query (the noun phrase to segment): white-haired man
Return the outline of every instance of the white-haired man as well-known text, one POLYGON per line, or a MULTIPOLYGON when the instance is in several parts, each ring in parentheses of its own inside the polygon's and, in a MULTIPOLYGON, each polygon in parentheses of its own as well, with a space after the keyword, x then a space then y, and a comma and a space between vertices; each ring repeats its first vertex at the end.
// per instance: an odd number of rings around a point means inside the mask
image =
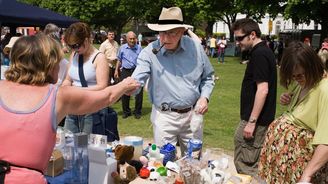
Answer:
POLYGON ((214 86, 214 82, 212 76, 214 72, 213 68, 199 41, 184 35, 187 30, 193 26, 183 24, 183 18, 181 9, 177 7, 163 8, 159 18, 158 24, 147 24, 150 29, 159 32, 159 39, 151 43, 142 51, 138 57, 137 66, 132 76, 142 84, 145 84, 146 80, 149 79, 148 88, 149 95, 152 106, 151 121, 153 125, 154 142, 160 146, 166 143, 175 144, 179 142, 181 149, 182 156, 185 155, 187 144, 190 139, 198 139, 202 140, 203 132, 203 118, 196 118, 198 114, 202 115, 206 113, 208 109, 208 102, 214 86))

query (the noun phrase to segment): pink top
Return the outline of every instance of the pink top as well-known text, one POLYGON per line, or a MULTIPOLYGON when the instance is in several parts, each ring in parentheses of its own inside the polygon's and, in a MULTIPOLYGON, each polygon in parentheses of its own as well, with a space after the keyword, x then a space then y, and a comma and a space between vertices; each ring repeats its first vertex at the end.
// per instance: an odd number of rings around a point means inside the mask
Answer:
POLYGON ((0 159, 11 163, 22 167, 12 167, 11 166, 11 171, 5 175, 5 184, 45 184, 47 183, 43 175, 39 172, 24 168, 20 168, 23 167, 27 167, 39 170, 44 172, 47 168, 48 162, 51 156, 55 144, 56 132, 56 127, 55 100, 58 87, 50 84, 48 93, 39 105, 29 112, 16 111, 6 106, 2 101, 0 95, 0 159))

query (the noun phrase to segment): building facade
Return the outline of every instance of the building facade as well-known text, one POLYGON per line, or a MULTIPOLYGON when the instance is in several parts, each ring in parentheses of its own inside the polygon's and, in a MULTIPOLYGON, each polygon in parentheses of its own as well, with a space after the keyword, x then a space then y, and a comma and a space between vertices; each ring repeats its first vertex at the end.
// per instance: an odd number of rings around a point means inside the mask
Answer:
MULTIPOLYGON (((285 20, 283 16, 279 14, 276 18, 272 19, 268 14, 263 18, 261 19, 261 23, 259 23, 259 26, 263 35, 276 35, 278 36, 280 32, 284 32, 285 31, 298 29, 301 30, 317 30, 315 29, 321 30, 321 25, 319 24, 315 24, 314 21, 311 21, 310 24, 305 24, 305 23, 297 25, 293 23, 291 19, 285 20)), ((217 21, 213 26, 213 33, 226 33, 226 37, 229 38, 229 29, 227 25, 223 22, 221 21, 217 21)), ((246 16, 247 15, 241 14, 237 14, 237 19, 245 18, 246 16)))

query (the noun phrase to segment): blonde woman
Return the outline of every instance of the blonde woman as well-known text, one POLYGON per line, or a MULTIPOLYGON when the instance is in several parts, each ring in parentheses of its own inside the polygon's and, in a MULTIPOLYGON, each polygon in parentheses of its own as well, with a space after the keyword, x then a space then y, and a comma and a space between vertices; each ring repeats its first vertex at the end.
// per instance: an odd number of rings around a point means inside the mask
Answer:
POLYGON ((57 80, 59 68, 59 64, 64 55, 58 42, 47 36, 41 33, 33 36, 26 36, 18 39, 11 51, 11 60, 12 64, 5 74, 6 80, 0 82, 0 143, 1 147, 0 156, 0 166, 1 170, 0 175, 0 183, 13 184, 47 184, 43 174, 47 167, 55 142, 57 124, 68 114, 85 114, 95 112, 113 103, 120 98, 122 94, 132 92, 135 88, 140 86, 135 81, 129 78, 114 86, 108 87, 98 91, 86 90, 75 87, 54 85, 57 80))

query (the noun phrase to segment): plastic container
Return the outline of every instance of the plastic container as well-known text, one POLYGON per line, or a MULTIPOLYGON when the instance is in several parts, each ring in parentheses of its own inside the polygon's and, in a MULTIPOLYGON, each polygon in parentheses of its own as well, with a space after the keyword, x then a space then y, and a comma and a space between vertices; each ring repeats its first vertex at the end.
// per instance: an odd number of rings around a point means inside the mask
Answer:
POLYGON ((165 145, 161 147, 160 152, 162 154, 164 154, 163 163, 164 167, 168 161, 170 161, 174 162, 176 158, 176 150, 175 146, 169 143, 165 144, 165 145))
POLYGON ((192 116, 191 122, 190 123, 190 127, 192 132, 195 133, 201 130, 203 125, 203 115, 199 113, 199 109, 200 107, 198 104, 194 109, 192 116))
POLYGON ((198 161, 201 157, 202 145, 203 144, 201 140, 197 139, 190 139, 187 145, 187 154, 188 158, 193 159, 198 159, 198 161))

